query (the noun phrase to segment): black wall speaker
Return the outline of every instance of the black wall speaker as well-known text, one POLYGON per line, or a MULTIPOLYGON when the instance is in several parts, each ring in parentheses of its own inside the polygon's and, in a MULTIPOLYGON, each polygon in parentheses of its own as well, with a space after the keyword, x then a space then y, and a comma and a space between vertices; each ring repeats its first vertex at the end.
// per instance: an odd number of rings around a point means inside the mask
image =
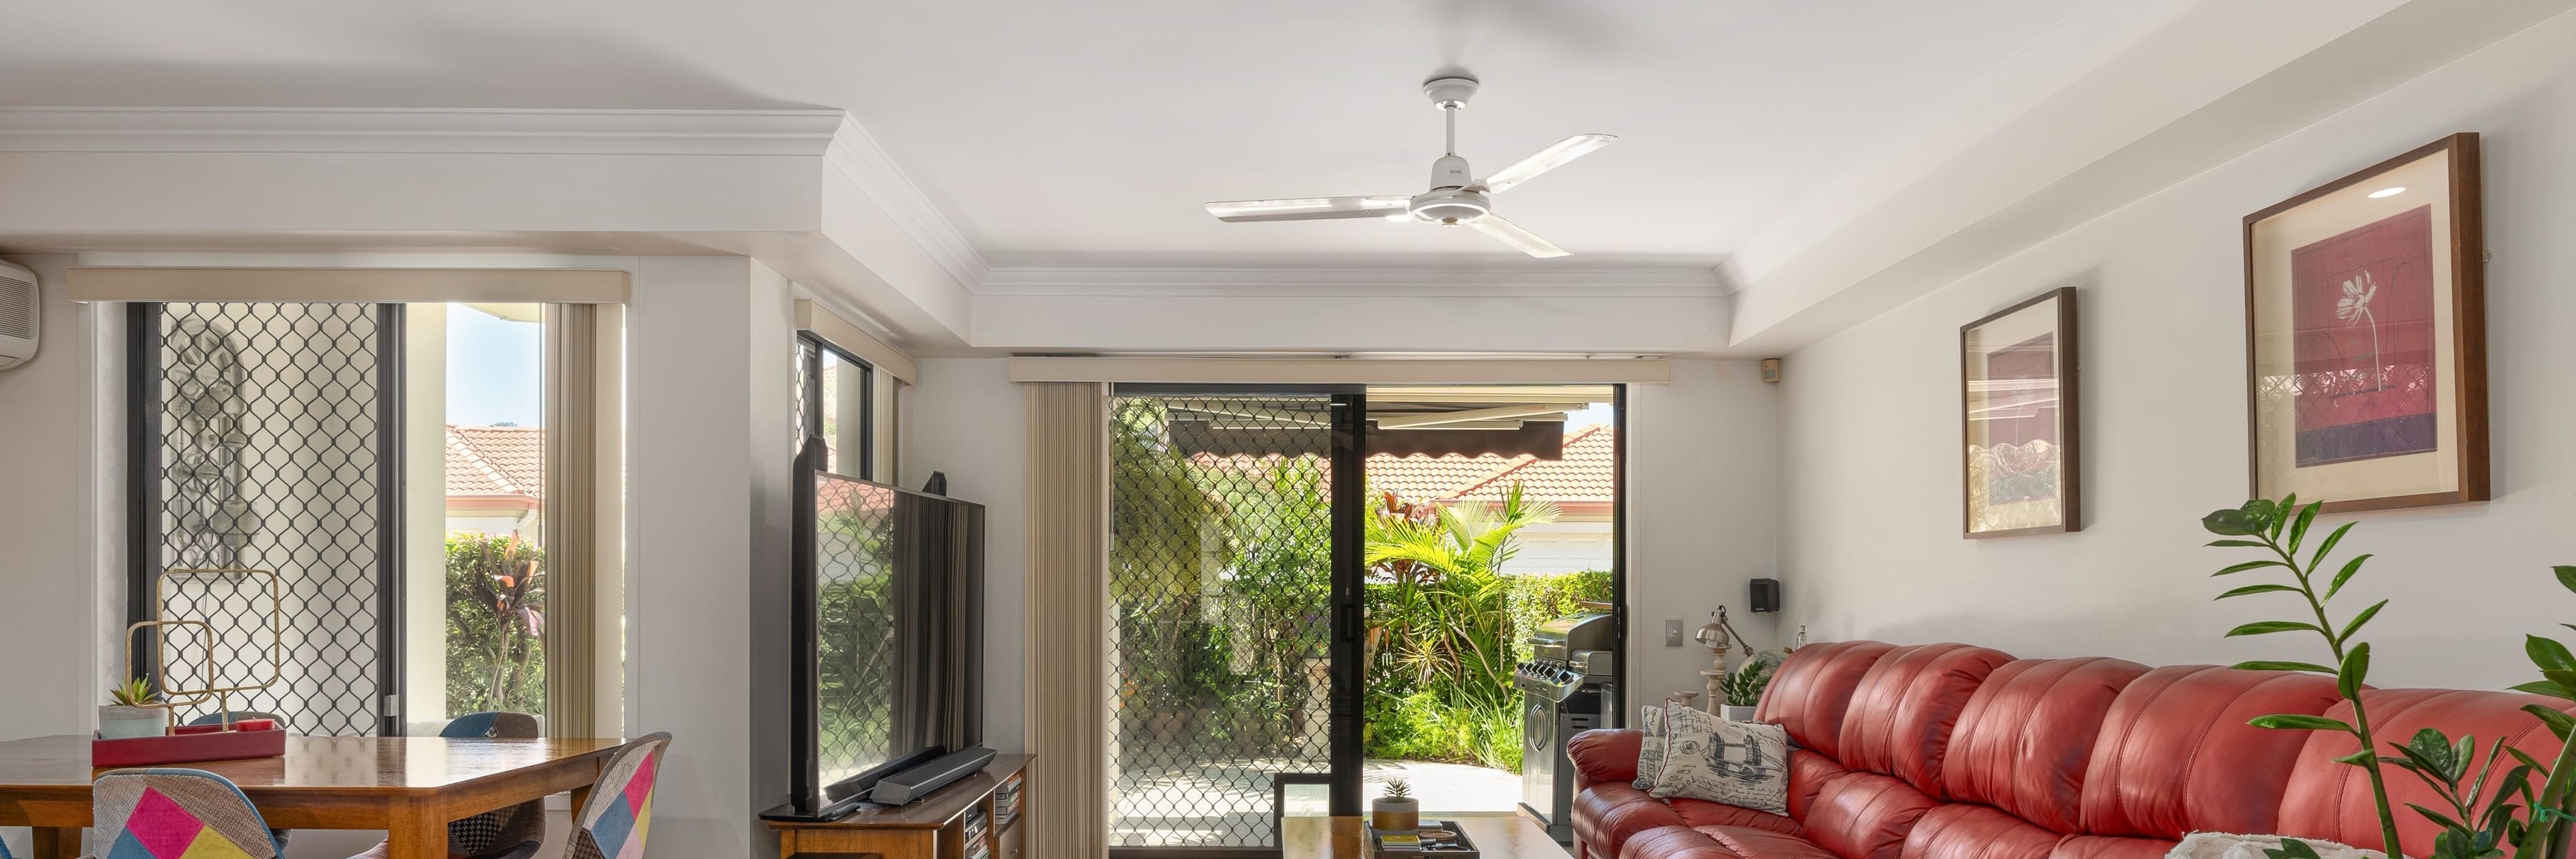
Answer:
POLYGON ((1749 581, 1749 601, 1752 612, 1777 612, 1780 607, 1780 588, 1778 580, 1770 578, 1756 578, 1749 581))

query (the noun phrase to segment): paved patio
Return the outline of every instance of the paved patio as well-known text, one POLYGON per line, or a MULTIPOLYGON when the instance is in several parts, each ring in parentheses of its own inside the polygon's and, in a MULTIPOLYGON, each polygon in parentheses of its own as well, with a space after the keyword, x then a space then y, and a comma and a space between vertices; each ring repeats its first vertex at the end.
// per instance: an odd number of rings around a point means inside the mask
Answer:
MULTIPOLYGON (((1311 764, 1281 760, 1246 760, 1156 771, 1125 771, 1120 774, 1111 839, 1117 846, 1266 846, 1270 843, 1274 772, 1310 770, 1311 764)), ((1520 775, 1472 765, 1415 761, 1371 760, 1364 765, 1365 796, 1380 796, 1387 780, 1407 779, 1426 815, 1510 812, 1516 808, 1520 794, 1520 775)), ((1326 795, 1323 785, 1295 785, 1289 790, 1287 814, 1301 816, 1326 814, 1326 795)))

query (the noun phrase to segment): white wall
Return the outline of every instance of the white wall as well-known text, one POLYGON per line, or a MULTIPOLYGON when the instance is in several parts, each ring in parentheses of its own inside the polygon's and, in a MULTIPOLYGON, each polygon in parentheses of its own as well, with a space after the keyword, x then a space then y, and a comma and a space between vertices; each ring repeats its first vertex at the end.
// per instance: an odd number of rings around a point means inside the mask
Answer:
POLYGON ((751 806, 770 793, 768 761, 755 771, 756 737, 777 738, 785 729, 755 722, 765 705, 756 698, 769 676, 755 659, 755 629, 783 634, 784 623, 755 623, 783 606, 762 606, 758 584, 784 572, 764 569, 783 556, 791 404, 785 393, 791 358, 784 324, 788 303, 786 282, 747 258, 644 258, 628 309, 628 611, 626 723, 630 733, 671 732, 675 740, 660 770, 654 850, 671 855, 734 857, 758 855, 767 830, 756 827, 751 806))
POLYGON ((949 495, 986 506, 984 745, 1011 753, 1025 748, 1023 732, 1024 670, 1022 623, 1025 561, 1026 425, 1023 389, 1007 380, 1006 359, 931 359, 920 361, 921 379, 904 394, 900 474, 906 483, 917 488, 934 470, 947 473, 949 495))
POLYGON ((1628 634, 1627 720, 1634 720, 1634 705, 1659 701, 1672 691, 1705 689, 1698 671, 1710 666, 1710 652, 1689 639, 1719 605, 1728 606, 1731 624, 1756 648, 1776 649, 1788 643, 1773 614, 1751 614, 1746 599, 1749 579, 1777 576, 1777 490, 1778 392, 1760 380, 1757 362, 1675 360, 1670 383, 1629 386, 1626 442, 1628 634), (1667 617, 1682 618, 1685 646, 1665 647, 1663 629, 1667 617))
POLYGON ((2526 678, 2519 638, 2576 615, 2576 598, 2552 584, 2548 564, 2576 562, 2566 527, 2576 519, 2576 389, 2565 374, 2576 365, 2576 295, 2567 276, 2576 264, 2576 106, 2576 16, 2561 16, 2208 172, 2082 225, 1909 304, 1787 356, 1782 423, 1786 623, 1810 623, 1817 639, 1961 640, 2033 657, 2102 653, 2156 664, 2316 657, 2321 644, 2285 635, 2224 641, 2220 634, 2240 621, 2291 616, 2291 606, 2262 596, 2212 603, 2221 586, 2207 575, 2241 551, 2204 548, 2197 517, 2247 494, 2240 218, 2246 213, 2456 130, 2481 132, 2486 156, 2490 386, 2496 499, 2493 503, 2368 514, 2341 546, 2379 555, 2335 604, 2341 617, 2385 596, 2398 598, 2369 628, 2378 684, 2500 687, 2526 678), (2052 287, 2080 286, 2086 529, 2076 534, 1970 541, 1959 538, 1957 326, 2052 287))
POLYGON ((104 702, 101 684, 95 680, 98 633, 91 621, 103 564, 89 535, 98 493, 111 490, 91 474, 95 446, 101 437, 122 434, 121 424, 106 423, 90 405, 96 343, 93 309, 64 298, 63 279, 68 257, 24 257, 11 260, 34 270, 40 282, 42 323, 39 355, 29 364, 0 373, 0 589, 7 597, 0 600, 0 645, 15 655, 0 659, 0 690, 7 690, 9 704, 0 707, 0 738, 83 732, 94 726, 94 705, 104 702))

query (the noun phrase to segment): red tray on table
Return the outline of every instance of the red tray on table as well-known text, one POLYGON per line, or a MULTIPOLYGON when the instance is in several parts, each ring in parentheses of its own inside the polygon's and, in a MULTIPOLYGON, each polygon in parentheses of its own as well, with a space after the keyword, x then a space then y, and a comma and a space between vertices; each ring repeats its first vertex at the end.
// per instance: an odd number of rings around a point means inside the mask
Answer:
POLYGON ((124 767, 283 756, 286 732, 269 719, 237 721, 230 729, 216 725, 180 727, 163 736, 92 740, 92 763, 97 768, 124 767))

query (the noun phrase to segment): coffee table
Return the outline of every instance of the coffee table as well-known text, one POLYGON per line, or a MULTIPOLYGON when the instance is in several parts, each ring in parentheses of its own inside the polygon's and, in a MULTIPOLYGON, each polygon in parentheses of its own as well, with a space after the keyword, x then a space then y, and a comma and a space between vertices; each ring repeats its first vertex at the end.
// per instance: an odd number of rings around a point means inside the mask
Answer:
MULTIPOLYGON (((1534 820, 1518 814, 1477 816, 1453 814, 1428 814, 1424 817, 1457 821, 1468 839, 1475 844, 1482 859, 1571 859, 1569 852, 1551 838, 1534 820)), ((1290 817, 1281 820, 1282 859, 1358 859, 1365 855, 1365 820, 1358 818, 1290 817)))

